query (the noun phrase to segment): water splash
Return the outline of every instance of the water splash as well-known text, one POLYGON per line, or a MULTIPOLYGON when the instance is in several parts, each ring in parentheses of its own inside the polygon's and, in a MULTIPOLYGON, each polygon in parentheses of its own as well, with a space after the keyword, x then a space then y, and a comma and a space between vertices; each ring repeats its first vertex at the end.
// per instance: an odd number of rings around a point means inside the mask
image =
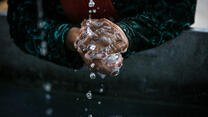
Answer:
POLYGON ((76 72, 79 70, 75 69, 72 71, 76 72))
POLYGON ((93 9, 93 13, 96 13, 96 9, 93 9))
POLYGON ((106 75, 98 72, 97 73, 100 77, 101 79, 105 79, 106 75))
POLYGON ((90 50, 95 50, 96 46, 97 45, 92 44, 91 46, 90 44, 90 50))

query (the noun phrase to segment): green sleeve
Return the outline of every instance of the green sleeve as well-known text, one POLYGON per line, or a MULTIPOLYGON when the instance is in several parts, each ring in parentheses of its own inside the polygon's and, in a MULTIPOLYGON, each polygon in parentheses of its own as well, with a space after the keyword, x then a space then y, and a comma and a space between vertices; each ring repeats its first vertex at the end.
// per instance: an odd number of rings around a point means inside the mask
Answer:
MULTIPOLYGON (((19 47, 26 52, 33 55, 43 58, 47 60, 52 61, 58 64, 64 65, 68 67, 74 67, 76 68, 81 66, 82 64, 82 60, 77 52, 67 51, 66 50, 64 44, 65 35, 71 27, 75 26, 75 24, 72 24, 65 20, 61 20, 61 17, 58 14, 55 10, 51 12, 46 10, 50 9, 52 8, 47 7, 48 3, 42 5, 44 5, 44 15, 43 19, 45 35, 43 39, 47 41, 47 54, 45 57, 41 56, 40 51, 40 45, 42 40, 43 40, 40 36, 40 30, 38 30, 37 25, 38 20, 37 11, 37 1, 35 0, 9 0, 8 3, 9 3, 8 20, 10 26, 10 30, 11 36, 18 47, 19 47)), ((47 2, 49 1, 44 1, 47 2)))
MULTIPOLYGON (((116 23, 123 29, 123 30, 127 36, 130 44, 127 53, 125 53, 125 57, 135 52, 155 47, 162 44, 167 41, 175 38, 179 35, 181 31, 188 28, 194 21, 195 10, 196 4, 196 0, 147 0, 145 1, 146 3, 144 7, 143 5, 144 10, 141 12, 132 17, 127 17, 116 23)), ((137 9, 134 4, 135 10, 140 10, 142 9, 137 9)))

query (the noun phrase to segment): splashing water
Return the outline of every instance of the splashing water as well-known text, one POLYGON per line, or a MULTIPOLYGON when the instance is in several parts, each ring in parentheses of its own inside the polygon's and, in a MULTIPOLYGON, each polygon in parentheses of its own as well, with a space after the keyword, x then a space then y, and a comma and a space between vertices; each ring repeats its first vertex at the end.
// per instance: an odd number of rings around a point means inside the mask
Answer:
POLYGON ((96 46, 97 45, 92 44, 91 46, 90 44, 90 50, 95 50, 96 46))

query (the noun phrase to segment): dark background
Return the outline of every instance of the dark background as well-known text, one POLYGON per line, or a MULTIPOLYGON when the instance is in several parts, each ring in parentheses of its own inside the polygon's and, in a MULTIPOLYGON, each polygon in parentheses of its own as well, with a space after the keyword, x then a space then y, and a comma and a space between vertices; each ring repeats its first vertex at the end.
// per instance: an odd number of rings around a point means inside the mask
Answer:
POLYGON ((177 38, 162 45, 156 48, 137 53, 125 60, 124 65, 119 76, 115 78, 106 77, 104 80, 97 77, 95 80, 90 80, 89 76, 89 72, 86 67, 84 67, 76 72, 74 70, 48 62, 27 54, 22 51, 10 40, 9 33, 9 29, 5 16, 0 16, 0 117, 12 117, 16 116, 27 117, 39 117, 46 116, 45 112, 47 108, 52 108, 53 112, 52 116, 57 117, 85 117, 90 113, 97 117, 130 117, 171 116, 202 116, 203 113, 207 115, 208 105, 207 101, 208 97, 208 29, 203 28, 203 29, 196 28, 185 31, 177 38), (50 82, 52 85, 52 91, 48 93, 53 97, 49 101, 44 98, 46 93, 41 86, 46 82, 50 82), (88 90, 92 90, 93 94, 93 100, 87 100, 85 94, 88 90), (99 94, 99 88, 101 88, 101 84, 104 84, 104 92, 99 94), (98 100, 102 102, 102 105, 97 104, 98 100), (88 108, 88 112, 84 112, 84 108, 88 108))

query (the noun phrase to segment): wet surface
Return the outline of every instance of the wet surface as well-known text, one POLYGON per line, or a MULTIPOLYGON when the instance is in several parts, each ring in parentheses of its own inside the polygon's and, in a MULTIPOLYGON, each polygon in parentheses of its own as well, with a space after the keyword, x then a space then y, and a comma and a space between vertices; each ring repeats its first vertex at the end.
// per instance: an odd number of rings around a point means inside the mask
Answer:
MULTIPOLYGON (((198 116, 207 113, 207 108, 198 106, 188 105, 183 105, 171 103, 158 102, 156 101, 138 100, 122 99, 118 97, 100 97, 96 96, 91 102, 85 98, 84 94, 71 93, 67 92, 57 91, 52 93, 51 107, 54 111, 52 117, 86 117, 90 112, 95 117, 138 117, 169 116, 189 116, 187 115, 198 116), (97 104, 98 100, 102 100, 102 104, 97 104), (85 107, 87 107, 87 113, 86 111, 85 107)), ((46 116, 44 111, 48 108, 47 103, 44 98, 44 90, 26 88, 13 86, 9 85, 2 85, 1 83, 0 88, 2 93, 0 97, 0 116, 3 117, 41 117, 46 116)))

